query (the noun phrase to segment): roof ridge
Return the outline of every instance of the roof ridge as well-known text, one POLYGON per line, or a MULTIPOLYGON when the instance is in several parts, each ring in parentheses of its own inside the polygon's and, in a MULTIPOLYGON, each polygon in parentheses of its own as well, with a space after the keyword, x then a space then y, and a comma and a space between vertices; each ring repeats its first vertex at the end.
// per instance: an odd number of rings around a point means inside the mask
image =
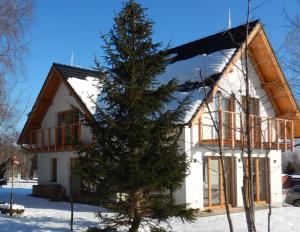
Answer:
POLYGON ((53 66, 63 66, 67 68, 77 69, 85 71, 94 72, 96 73, 97 71, 94 69, 83 67, 73 66, 65 64, 53 62, 53 66))
MULTIPOLYGON (((202 40, 217 36, 231 31, 236 30, 245 26, 247 25, 245 24, 241 24, 237 26, 229 29, 222 30, 213 34, 211 34, 207 36, 205 36, 199 39, 193 40, 189 42, 184 43, 170 48, 168 51, 179 48, 183 46, 187 46, 194 43, 198 42, 202 40)), ((252 29, 254 27, 258 24, 256 23, 260 23, 260 19, 256 19, 254 20, 249 22, 249 24, 252 29)))

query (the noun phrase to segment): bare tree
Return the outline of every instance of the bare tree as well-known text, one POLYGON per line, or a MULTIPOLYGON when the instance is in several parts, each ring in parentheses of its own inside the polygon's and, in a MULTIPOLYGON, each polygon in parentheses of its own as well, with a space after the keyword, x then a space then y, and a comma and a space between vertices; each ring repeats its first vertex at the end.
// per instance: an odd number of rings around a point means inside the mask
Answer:
POLYGON ((4 143, 7 137, 13 136, 16 132, 16 126, 24 112, 26 105, 20 106, 21 96, 20 94, 16 93, 16 83, 19 81, 10 77, 16 73, 23 70, 23 65, 24 55, 26 54, 28 45, 24 40, 24 38, 27 34, 27 30, 31 21, 33 8, 33 0, 2 0, 0 3, 0 144, 4 143))
MULTIPOLYGON (((299 77, 300 71, 300 16, 299 12, 293 13, 288 11, 288 9, 283 9, 287 20, 287 26, 288 30, 283 47, 281 54, 281 63, 285 66, 283 66, 288 74, 289 83, 293 90, 298 101, 300 100, 300 81, 299 77)), ((291 0, 290 3, 296 5, 300 7, 300 0, 291 0)))
POLYGON ((2 0, 0 3, 0 73, 5 73, 8 71, 15 71, 22 64, 23 60, 23 56, 27 50, 27 45, 24 41, 24 36, 26 35, 26 31, 28 24, 31 20, 32 14, 33 4, 32 0, 2 0))

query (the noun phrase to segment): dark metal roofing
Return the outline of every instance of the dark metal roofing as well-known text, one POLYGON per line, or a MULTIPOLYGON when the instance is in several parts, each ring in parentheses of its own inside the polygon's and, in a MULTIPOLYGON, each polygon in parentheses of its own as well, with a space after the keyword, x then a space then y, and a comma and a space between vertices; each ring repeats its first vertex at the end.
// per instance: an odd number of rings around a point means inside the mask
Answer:
MULTIPOLYGON (((206 54, 210 54, 222 50, 234 48, 239 48, 246 39, 246 24, 235 27, 204 38, 175 47, 168 50, 167 54, 172 54, 176 53, 178 55, 171 61, 174 62, 181 60, 189 59, 197 55, 206 54)), ((249 35, 253 29, 259 22, 259 20, 256 20, 249 23, 249 35)))
POLYGON ((89 69, 66 65, 63 64, 53 63, 53 65, 63 78, 67 79, 70 77, 75 77, 80 79, 84 79, 88 76, 97 77, 97 71, 89 69))

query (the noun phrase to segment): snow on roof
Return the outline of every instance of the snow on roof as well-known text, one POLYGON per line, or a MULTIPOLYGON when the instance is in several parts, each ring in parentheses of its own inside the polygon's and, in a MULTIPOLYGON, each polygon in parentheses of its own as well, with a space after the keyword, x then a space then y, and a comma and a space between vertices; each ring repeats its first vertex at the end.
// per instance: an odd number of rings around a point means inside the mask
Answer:
MULTIPOLYGON (((157 81, 159 84, 167 82, 174 78, 178 81, 178 84, 183 84, 187 81, 195 82, 196 81, 201 81, 200 70, 203 79, 207 78, 215 74, 221 73, 228 62, 236 50, 235 48, 231 49, 228 49, 215 52, 208 55, 206 54, 198 55, 186 60, 181 60, 167 65, 165 72, 157 76, 157 81)), ((70 77, 66 79, 68 82, 88 108, 92 114, 95 112, 95 103, 97 99, 99 91, 97 78, 89 76, 85 78, 70 77)), ((174 95, 177 101, 172 101, 166 108, 166 110, 174 110, 177 108, 178 102, 182 100, 188 95, 190 99, 190 103, 183 121, 185 123, 189 122, 201 104, 205 95, 203 89, 202 88, 187 92, 176 92, 174 95)), ((174 56, 171 55, 167 58, 174 58, 178 54, 174 54, 174 56)))
POLYGON ((182 84, 187 81, 201 81, 200 74, 200 70, 204 79, 218 73, 221 73, 224 68, 236 50, 236 48, 228 49, 215 52, 208 55, 204 54, 195 56, 189 59, 177 61, 166 66, 165 72, 159 75, 157 79, 164 83, 174 78, 178 80, 179 84, 182 84))
MULTIPOLYGON (((183 84, 187 81, 195 82, 196 81, 200 81, 209 77, 215 74, 221 73, 229 61, 236 50, 236 48, 228 49, 215 52, 208 55, 204 54, 195 56, 189 59, 177 61, 166 66, 165 72, 157 76, 158 83, 166 83, 174 78, 178 81, 178 84, 183 84), (201 71, 202 78, 201 79, 200 72, 201 71)), ((189 95, 190 101, 189 109, 186 113, 184 119, 184 123, 189 122, 199 107, 205 96, 203 88, 189 92, 176 92, 175 97, 179 100, 183 100, 185 96, 189 95)), ((168 107, 168 110, 172 110, 176 109, 176 102, 172 102, 168 107)))
POLYGON ((84 103, 91 113, 95 113, 95 103, 98 96, 99 91, 97 85, 98 87, 98 79, 94 77, 91 77, 87 76, 87 77, 83 79, 74 77, 69 77, 67 80, 68 82, 77 94, 81 99, 83 103, 84 103))

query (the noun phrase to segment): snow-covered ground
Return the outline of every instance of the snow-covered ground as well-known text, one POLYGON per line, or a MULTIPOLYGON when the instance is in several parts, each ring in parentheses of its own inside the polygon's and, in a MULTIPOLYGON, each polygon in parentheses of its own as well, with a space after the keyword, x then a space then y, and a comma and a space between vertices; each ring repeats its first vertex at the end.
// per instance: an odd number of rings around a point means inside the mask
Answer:
MULTIPOLYGON (((24 215, 12 217, 0 214, 0 232, 35 232, 58 231, 69 231, 70 207, 70 203, 60 202, 53 202, 46 199, 37 198, 28 196, 31 192, 32 182, 20 181, 16 186, 14 193, 14 200, 16 204, 20 204, 25 206, 26 210, 24 215)), ((217 216, 201 217, 194 223, 188 224, 184 224, 179 220, 172 220, 171 225, 174 232, 223 232, 228 231, 227 221, 225 215, 219 215, 217 216)), ((300 208, 293 207, 285 204, 285 207, 272 209, 271 232, 287 232, 300 231, 300 208)), ((96 207, 80 204, 75 204, 74 227, 74 231, 85 231, 88 226, 96 226, 99 222, 94 213, 101 209, 96 207)), ((267 231, 267 210, 257 210, 256 215, 257 232, 267 231)), ((234 224, 235 231, 243 232, 247 230, 246 227, 244 213, 233 213, 232 217, 234 224)), ((9 201, 10 186, 0 189, 0 201, 9 201)))

